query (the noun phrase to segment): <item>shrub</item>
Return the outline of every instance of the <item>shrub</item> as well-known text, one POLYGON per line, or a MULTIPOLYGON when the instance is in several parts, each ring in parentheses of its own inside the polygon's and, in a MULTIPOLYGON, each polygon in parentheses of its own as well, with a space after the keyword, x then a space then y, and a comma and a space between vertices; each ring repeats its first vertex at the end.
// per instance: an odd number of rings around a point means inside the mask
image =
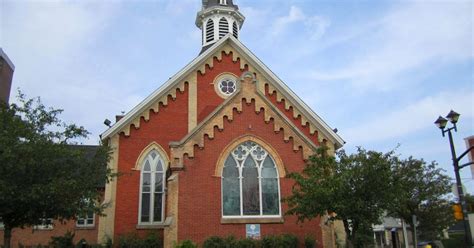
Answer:
POLYGON ((225 241, 225 247, 228 248, 232 248, 236 247, 238 241, 234 236, 230 235, 231 236, 227 236, 224 241, 225 241))
POLYGON ((203 242, 203 248, 219 248, 226 247, 226 241, 222 238, 218 236, 212 236, 208 238, 203 242))
POLYGON ((86 240, 84 239, 82 239, 77 242, 75 247, 78 248, 103 248, 105 247, 99 244, 88 244, 86 240))
POLYGON ((73 241, 75 234, 70 232, 71 231, 67 231, 63 236, 55 236, 51 237, 50 245, 55 248, 74 248, 75 246, 73 242, 73 241))
POLYGON ((88 248, 91 247, 87 242, 85 239, 82 239, 78 241, 75 246, 76 248, 80 248, 84 247, 88 248))
POLYGON ((285 235, 277 236, 266 236, 262 239, 261 246, 263 248, 297 248, 298 246, 298 241, 296 236, 295 235, 287 234, 283 234, 285 235))
POLYGON ((197 248, 197 245, 195 244, 190 240, 185 240, 183 241, 177 245, 174 246, 174 248, 197 248))
POLYGON ((284 244, 286 248, 298 248, 298 239, 295 235, 289 234, 285 234, 280 238, 282 239, 282 243, 284 244))
POLYGON ((315 248, 316 246, 316 241, 314 237, 310 236, 306 236, 304 239, 304 247, 307 248, 315 248))
POLYGON ((105 244, 105 248, 112 248, 113 246, 113 242, 111 238, 109 237, 108 236, 105 244))
POLYGON ((260 242, 258 240, 246 239, 241 239, 237 241, 234 246, 228 246, 226 247, 244 248, 259 248, 260 246, 260 242))
POLYGON ((121 236, 119 238, 118 247, 121 248, 148 248, 152 247, 155 248, 159 248, 163 247, 163 243, 160 237, 155 233, 151 232, 143 239, 139 237, 135 233, 121 236))

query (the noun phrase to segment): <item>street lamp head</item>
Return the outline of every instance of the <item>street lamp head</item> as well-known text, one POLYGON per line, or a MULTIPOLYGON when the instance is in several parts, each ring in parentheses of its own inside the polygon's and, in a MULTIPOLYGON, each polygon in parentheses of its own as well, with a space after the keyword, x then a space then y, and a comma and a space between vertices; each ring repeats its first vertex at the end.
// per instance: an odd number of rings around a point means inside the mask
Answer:
POLYGON ((446 117, 451 123, 456 124, 459 119, 460 114, 452 110, 451 110, 446 117))
POLYGON ((436 126, 442 130, 444 130, 445 126, 446 127, 448 120, 440 116, 439 117, 435 122, 434 122, 436 126))

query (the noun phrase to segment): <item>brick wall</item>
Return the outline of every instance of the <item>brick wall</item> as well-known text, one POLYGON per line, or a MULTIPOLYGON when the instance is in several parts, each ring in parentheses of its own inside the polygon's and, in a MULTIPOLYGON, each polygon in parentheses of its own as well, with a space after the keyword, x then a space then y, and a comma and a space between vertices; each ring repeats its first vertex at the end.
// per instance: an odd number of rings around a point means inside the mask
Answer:
POLYGON ((117 188, 115 218, 115 240, 121 235, 135 232, 142 236, 151 231, 160 233, 158 235, 163 235, 163 230, 137 230, 139 202, 139 194, 140 172, 133 169, 142 150, 152 142, 160 144, 169 155, 169 142, 178 140, 187 134, 188 108, 188 87, 186 86, 183 93, 178 90, 175 101, 169 97, 167 106, 160 106, 159 112, 155 113, 151 110, 149 122, 142 119, 138 130, 131 126, 130 136, 121 135, 120 138, 118 165, 119 172, 123 174, 117 179, 117 188))
MULTIPOLYGON (((94 227, 88 228, 79 228, 75 226, 75 221, 68 221, 64 223, 57 221, 54 222, 54 228, 50 230, 34 230, 30 227, 24 228, 25 229, 17 228, 13 229, 11 243, 13 248, 18 247, 19 243, 26 246, 35 246, 39 244, 46 245, 50 242, 52 236, 62 236, 68 231, 75 233, 74 242, 75 244, 82 239, 84 239, 90 244, 97 244, 97 230, 99 218, 95 215, 95 223, 94 227)), ((3 245, 4 240, 3 238, 4 232, 0 228, 0 245, 3 245)))
POLYGON ((206 67, 206 73, 204 74, 198 73, 197 78, 197 95, 198 103, 197 101, 198 124, 211 113, 219 105, 224 102, 224 99, 219 96, 215 91, 213 82, 216 77, 220 74, 224 72, 233 73, 238 77, 242 74, 244 70, 240 70, 240 61, 233 62, 232 57, 232 52, 228 56, 222 51, 222 60, 218 61, 214 56, 213 61, 213 68, 206 67))
MULTIPOLYGON (((273 128, 273 123, 264 123, 264 112, 255 113, 255 108, 252 104, 243 106, 242 114, 234 113, 234 120, 230 122, 225 122, 223 131, 216 131, 214 139, 206 139, 203 149, 195 148, 195 158, 184 160, 185 170, 180 173, 178 234, 179 240, 190 239, 200 243, 208 237, 214 235, 224 236, 231 235, 238 237, 245 237, 245 224, 221 224, 221 178, 213 176, 218 158, 222 151, 231 141, 240 136, 248 134, 254 135, 270 144, 279 154, 283 161, 285 167, 288 172, 301 171, 304 164, 301 152, 293 152, 292 142, 284 142, 282 133, 274 133, 273 128)), ((321 241, 321 231, 319 225, 319 219, 309 222, 297 224, 295 216, 284 216, 284 224, 261 224, 261 235, 290 233, 295 234, 302 240, 308 234, 312 235, 321 241)), ((280 178, 281 197, 289 196, 293 182, 286 178, 280 178)), ((287 211, 287 206, 282 203, 282 212, 287 211)))
MULTIPOLYGON (((245 237, 245 224, 221 224, 221 178, 214 176, 217 160, 223 149, 233 140, 243 135, 250 134, 258 137, 272 146, 279 154, 288 172, 301 171, 304 165, 304 161, 301 151, 294 152, 292 142, 285 142, 283 138, 283 132, 273 132, 273 123, 264 123, 264 112, 256 113, 252 104, 244 106, 242 113, 235 113, 233 122, 225 122, 223 131, 216 131, 214 139, 206 139, 203 149, 196 148, 194 159, 184 159, 185 170, 179 173, 178 220, 178 240, 190 239, 196 242, 202 243, 204 239, 212 235, 245 237)), ((167 106, 161 106, 158 113, 150 112, 150 121, 141 120, 139 129, 131 128, 130 136, 120 135, 118 166, 119 170, 122 174, 117 181, 117 188, 115 220, 115 240, 121 235, 133 232, 143 235, 150 230, 137 230, 138 218, 140 172, 133 169, 142 150, 152 142, 158 142, 170 156, 169 142, 178 141, 188 133, 188 86, 183 93, 178 91, 175 101, 170 98, 167 106)), ((223 72, 234 73, 238 78, 247 68, 240 70, 240 61, 232 62, 232 54, 226 55, 222 53, 222 60, 213 59, 213 68, 206 67, 205 74, 197 73, 197 121, 200 122, 225 100, 215 92, 213 80, 223 72)), ((290 233, 296 234, 302 241, 305 235, 314 235, 321 243, 322 235, 318 220, 297 224, 295 216, 284 216, 284 223, 274 224, 261 224, 261 235, 290 233)), ((294 124, 317 144, 317 134, 309 135, 309 128, 301 125, 300 120, 292 118, 292 110, 284 110, 284 103, 278 103, 274 95, 270 95, 266 92, 268 99, 292 120, 294 124)), ((287 196, 291 193, 292 181, 286 178, 280 178, 281 197, 287 196)), ((282 204, 282 214, 287 210, 287 206, 282 204)), ((162 230, 154 230, 162 235, 162 230)))
POLYGON ((318 136, 318 135, 317 131, 312 134, 310 132, 309 124, 308 124, 304 126, 301 124, 301 117, 300 115, 297 119, 293 117, 293 107, 289 107, 288 111, 285 107, 285 101, 284 99, 280 102, 277 101, 277 97, 276 93, 269 94, 268 84, 265 88, 265 95, 273 104, 275 106, 283 113, 284 113, 287 118, 292 121, 295 126, 312 141, 317 145, 319 145, 318 136))
POLYGON ((0 47, 0 101, 7 102, 9 101, 10 92, 11 90, 11 86, 14 70, 9 64, 8 59, 1 49, 0 47))

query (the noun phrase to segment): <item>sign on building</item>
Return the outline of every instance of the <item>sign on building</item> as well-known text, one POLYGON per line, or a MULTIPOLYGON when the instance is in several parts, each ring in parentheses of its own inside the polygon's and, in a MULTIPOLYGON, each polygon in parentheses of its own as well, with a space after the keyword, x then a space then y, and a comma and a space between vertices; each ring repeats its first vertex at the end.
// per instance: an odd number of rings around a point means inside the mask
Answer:
POLYGON ((246 238, 259 240, 261 238, 260 229, 260 224, 246 224, 246 238))

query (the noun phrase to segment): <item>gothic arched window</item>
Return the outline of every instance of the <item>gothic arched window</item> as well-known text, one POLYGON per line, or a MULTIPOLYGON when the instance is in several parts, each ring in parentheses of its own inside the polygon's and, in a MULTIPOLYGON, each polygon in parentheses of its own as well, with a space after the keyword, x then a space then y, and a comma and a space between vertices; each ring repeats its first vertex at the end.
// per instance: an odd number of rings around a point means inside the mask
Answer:
POLYGON ((139 223, 144 224, 154 224, 163 222, 164 213, 165 191, 165 175, 166 169, 162 158, 156 150, 151 150, 143 161, 141 167, 140 200, 139 223))
POLYGON ((236 38, 238 38, 238 27, 236 22, 234 22, 233 25, 233 36, 236 38))
POLYGON ((224 217, 275 216, 280 216, 280 193, 278 172, 274 161, 267 151, 255 142, 247 141, 241 144, 230 153, 225 161, 222 174, 222 209, 224 217))
POLYGON ((228 32, 229 34, 229 25, 227 20, 225 19, 227 18, 222 17, 219 22, 219 38, 220 38, 224 37, 228 32))
POLYGON ((211 19, 209 19, 206 24, 206 42, 210 42, 213 41, 214 37, 214 21, 211 19))

